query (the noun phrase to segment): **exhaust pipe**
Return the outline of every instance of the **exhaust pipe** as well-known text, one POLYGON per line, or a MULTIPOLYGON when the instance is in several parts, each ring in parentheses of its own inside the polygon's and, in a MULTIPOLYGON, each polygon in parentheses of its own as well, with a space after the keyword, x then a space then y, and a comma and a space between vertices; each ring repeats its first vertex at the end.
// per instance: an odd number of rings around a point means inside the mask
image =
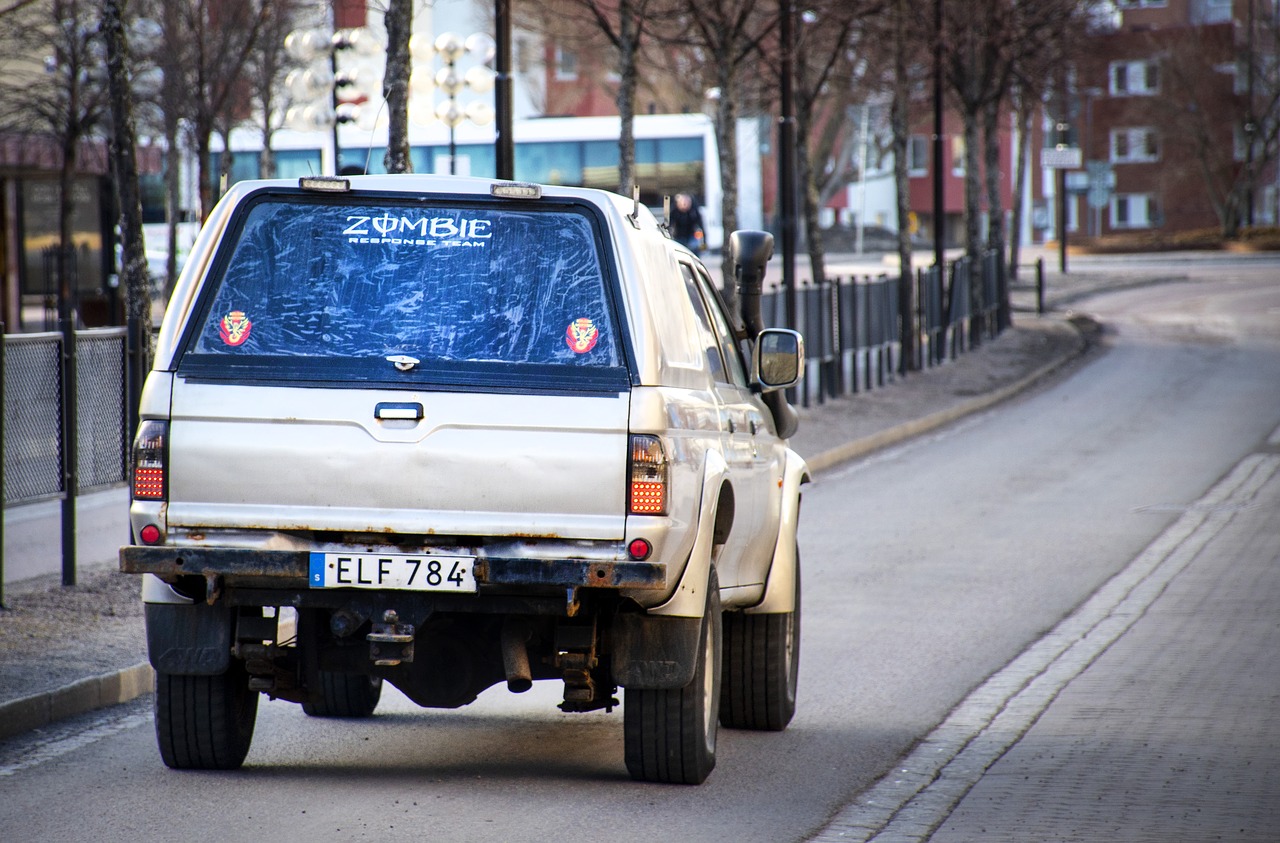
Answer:
MULTIPOLYGON (((729 256, 738 288, 740 315, 748 337, 754 343, 756 338, 765 327, 761 306, 764 278, 768 262, 773 254, 774 239, 772 234, 760 231, 743 230, 733 232, 729 239, 729 256)), ((789 438, 798 430, 799 420, 797 413, 787 402, 781 391, 765 393, 762 398, 770 410, 780 437, 789 438)))
POLYGON ((531 635, 531 631, 527 622, 522 619, 508 617, 504 622, 500 639, 502 655, 508 690, 513 693, 524 693, 532 687, 531 669, 526 645, 531 635))

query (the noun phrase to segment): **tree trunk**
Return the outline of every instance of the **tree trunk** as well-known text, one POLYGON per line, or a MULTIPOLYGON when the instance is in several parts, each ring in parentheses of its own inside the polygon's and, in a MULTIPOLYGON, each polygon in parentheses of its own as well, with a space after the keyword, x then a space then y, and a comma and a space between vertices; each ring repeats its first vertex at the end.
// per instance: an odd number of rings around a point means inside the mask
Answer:
POLYGON ((198 188, 200 203, 200 218, 202 222, 208 218, 213 206, 213 189, 210 156, 212 127, 199 121, 195 127, 195 154, 197 158, 198 188))
MULTIPOLYGON (((182 159, 179 144, 179 76, 171 56, 164 65, 162 86, 163 116, 166 155, 164 180, 165 184, 165 205, 167 228, 167 250, 165 292, 166 301, 172 291, 177 278, 178 225, 181 220, 181 181, 182 159)), ((178 31, 176 3, 163 3, 163 32, 170 33, 178 31)))
POLYGON ((900 338, 901 347, 900 370, 904 372, 917 368, 916 356, 915 283, 911 242, 909 198, 908 147, 909 137, 908 114, 910 106, 910 81, 907 63, 906 0, 896 0, 894 12, 894 56, 895 68, 891 117, 894 160, 894 176, 896 188, 897 247, 900 267, 899 284, 900 338))
MULTIPOLYGON (((999 99, 988 102, 984 110, 984 123, 983 128, 986 192, 988 205, 987 250, 996 254, 995 268, 997 281, 997 307, 995 331, 1002 331, 1010 325, 1010 307, 1005 270, 1005 238, 1004 209, 1000 190, 1002 174, 999 126, 1000 104, 999 99)), ((984 325, 989 331, 992 326, 984 325)))
POLYGON ((980 264, 982 248, 980 203, 981 195, 979 146, 980 142, 979 115, 970 110, 964 114, 965 163, 964 177, 966 250, 971 272, 969 285, 970 315, 970 343, 976 347, 982 340, 982 313, 985 306, 982 284, 978 283, 973 273, 980 264))
MULTIPOLYGON (((734 73, 727 60, 727 56, 719 56, 717 63, 717 72, 720 94, 716 109, 715 128, 721 172, 722 194, 721 200, 724 246, 728 246, 728 237, 738 227, 737 212, 738 187, 737 166, 737 138, 736 129, 737 113, 734 86, 734 73)), ((732 313, 737 311, 737 291, 731 262, 725 259, 722 263, 722 284, 724 297, 732 313)))
POLYGON ((412 0, 390 0, 384 17, 388 41, 383 86, 383 94, 388 106, 389 117, 387 150, 383 160, 387 173, 407 173, 411 171, 408 131, 408 101, 410 65, 409 42, 412 26, 412 0))
POLYGON ((1029 101, 1029 93, 1024 89, 1018 97, 1017 120, 1018 141, 1012 212, 1010 230, 1010 239, 1009 278, 1013 281, 1017 281, 1020 258, 1021 236, 1023 220, 1023 206, 1027 188, 1027 177, 1029 149, 1029 139, 1033 109, 1033 103, 1029 101))
POLYGON ((269 119, 264 119, 261 129, 262 133, 261 149, 258 158, 258 177, 265 179, 273 177, 275 170, 275 155, 272 145, 274 133, 269 124, 269 119))
POLYGON ((805 243, 814 285, 820 287, 825 281, 824 247, 819 218, 820 205, 814 170, 807 141, 812 128, 812 113, 809 103, 797 97, 795 114, 797 141, 795 151, 797 168, 800 179, 803 208, 805 243))
POLYGON ((639 36, 635 14, 631 0, 621 0, 619 7, 619 67, 620 81, 616 102, 620 114, 619 155, 619 193, 630 197, 635 183, 635 143, 634 132, 635 98, 638 80, 636 56, 639 45, 639 36))
POLYGON ((123 22, 122 0, 104 0, 101 29, 105 41, 112 124, 111 154, 115 181, 122 254, 122 276, 129 344, 128 375, 129 418, 132 425, 136 423, 142 384, 151 362, 151 293, 146 264, 138 170, 136 159, 136 145, 131 88, 129 84, 129 49, 123 22))

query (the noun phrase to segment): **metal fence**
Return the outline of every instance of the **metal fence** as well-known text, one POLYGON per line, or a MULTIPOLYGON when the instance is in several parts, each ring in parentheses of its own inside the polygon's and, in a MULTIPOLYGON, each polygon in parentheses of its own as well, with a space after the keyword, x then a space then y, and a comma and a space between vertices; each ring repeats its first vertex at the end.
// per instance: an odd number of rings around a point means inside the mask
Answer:
MULTIPOLYGON (((4 335, 3 378, 3 501, 6 506, 59 497, 65 493, 62 424, 63 417, 61 362, 63 340, 60 332, 4 335)), ((76 333, 76 443, 78 492, 91 491, 125 483, 130 433, 127 428, 125 367, 126 331, 122 328, 82 330, 76 333)))
MULTIPOLYGON (((797 289, 797 329, 805 336, 807 369, 797 397, 802 405, 885 386, 903 371, 899 277, 882 274, 874 276, 835 277, 818 284, 802 280, 797 289)), ((966 256, 947 265, 945 276, 936 266, 917 271, 914 277, 915 323, 917 327, 911 368, 919 369, 939 365, 969 350, 976 341, 996 335, 1000 286, 998 254, 989 253, 976 262, 966 256), (972 308, 974 285, 981 285, 983 307, 976 317, 972 308)), ((776 288, 766 293, 761 306, 771 325, 787 325, 783 292, 776 288)))

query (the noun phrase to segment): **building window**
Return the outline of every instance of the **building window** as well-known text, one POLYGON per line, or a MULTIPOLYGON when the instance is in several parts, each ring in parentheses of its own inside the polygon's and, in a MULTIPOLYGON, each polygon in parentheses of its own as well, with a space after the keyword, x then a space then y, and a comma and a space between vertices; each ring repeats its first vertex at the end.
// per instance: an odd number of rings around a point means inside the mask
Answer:
POLYGON ((965 175, 966 169, 966 145, 964 136, 957 135, 952 137, 951 149, 952 163, 952 175, 956 177, 961 177, 965 175))
POLYGON ((1151 95, 1159 92, 1159 64, 1154 61, 1115 61, 1109 65, 1110 94, 1114 96, 1139 95, 1151 95))
POLYGON ((907 153, 908 177, 923 177, 928 175, 929 169, 929 139, 922 135, 914 135, 909 138, 907 153))
POLYGON ((1110 160, 1114 163, 1129 163, 1152 162, 1159 160, 1160 154, 1158 136, 1154 129, 1144 128, 1113 129, 1110 136, 1110 160))
POLYGON ((1148 229, 1160 226, 1157 203, 1155 197, 1149 194, 1119 194, 1112 197, 1110 208, 1110 224, 1113 229, 1148 229))
POLYGON ((1232 21, 1232 0, 1207 0, 1207 4, 1198 11, 1198 16, 1193 9, 1192 23, 1197 24, 1225 23, 1232 21))
POLYGON ((1167 0, 1117 0, 1117 7, 1122 10, 1144 8, 1163 8, 1168 5, 1167 0))
POLYGON ((557 44, 555 51, 555 78, 560 81, 576 81, 578 77, 578 63, 576 53, 557 44))

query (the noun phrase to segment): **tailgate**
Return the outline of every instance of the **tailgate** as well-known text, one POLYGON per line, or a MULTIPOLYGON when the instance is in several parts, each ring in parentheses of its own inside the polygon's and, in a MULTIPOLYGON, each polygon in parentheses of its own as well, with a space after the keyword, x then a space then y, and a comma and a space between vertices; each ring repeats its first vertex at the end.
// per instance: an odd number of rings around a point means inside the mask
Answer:
POLYGON ((286 386, 204 384, 177 380, 171 410, 168 524, 172 527, 342 531, 620 540, 624 536, 628 406, 627 394, 600 396, 434 392, 379 389, 320 389, 286 386))

